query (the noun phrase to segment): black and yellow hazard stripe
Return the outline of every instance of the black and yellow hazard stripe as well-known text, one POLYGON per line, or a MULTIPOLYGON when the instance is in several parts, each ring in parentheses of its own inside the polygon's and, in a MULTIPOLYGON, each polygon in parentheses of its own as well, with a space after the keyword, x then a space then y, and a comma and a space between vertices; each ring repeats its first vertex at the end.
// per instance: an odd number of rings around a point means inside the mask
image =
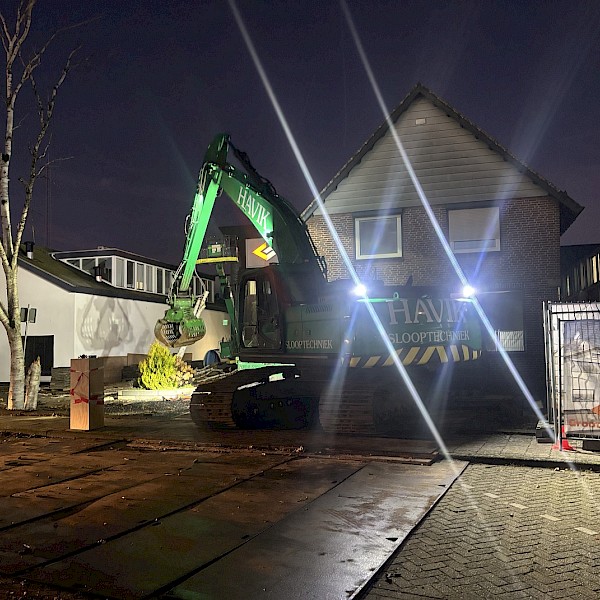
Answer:
MULTIPOLYGON (((441 363, 470 361, 478 359, 481 355, 481 351, 473 349, 466 345, 437 346, 419 346, 397 349, 396 354, 404 366, 415 365, 423 365, 433 361, 438 361, 441 363)), ((349 361, 349 366, 355 368, 362 368, 385 367, 393 365, 395 361, 394 355, 375 355, 371 356, 352 356, 349 361)))

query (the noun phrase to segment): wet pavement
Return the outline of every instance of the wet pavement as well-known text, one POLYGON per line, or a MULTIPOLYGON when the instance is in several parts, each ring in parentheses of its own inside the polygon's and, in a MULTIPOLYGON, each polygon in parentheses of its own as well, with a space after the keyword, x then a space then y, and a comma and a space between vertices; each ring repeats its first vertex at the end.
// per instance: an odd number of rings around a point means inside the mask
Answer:
POLYGON ((63 437, 3 437, 0 449, 0 574, 4 577, 107 598, 141 598, 165 595, 170 598, 326 598, 351 597, 359 592, 467 465, 440 460, 414 464, 411 458, 304 454, 297 450, 201 448, 168 449, 68 434, 63 437), (233 569, 240 578, 230 578, 233 569))
POLYGON ((361 600, 456 599, 470 600, 493 599, 595 599, 600 597, 600 474, 591 471, 506 465, 470 464, 462 475, 372 581, 367 590, 358 596, 361 600))
POLYGON ((217 432, 197 430, 187 413, 174 411, 167 415, 106 416, 104 428, 86 432, 69 431, 68 417, 2 414, 0 457, 0 568, 9 598, 19 597, 18 589, 28 590, 27 597, 70 598, 98 597, 117 598, 367 598, 372 599, 421 598, 594 598, 600 593, 600 514, 600 454, 586 451, 562 452, 537 442, 533 432, 481 432, 447 439, 447 450, 456 462, 449 461, 432 441, 330 435, 307 431, 255 432, 239 431, 217 432))

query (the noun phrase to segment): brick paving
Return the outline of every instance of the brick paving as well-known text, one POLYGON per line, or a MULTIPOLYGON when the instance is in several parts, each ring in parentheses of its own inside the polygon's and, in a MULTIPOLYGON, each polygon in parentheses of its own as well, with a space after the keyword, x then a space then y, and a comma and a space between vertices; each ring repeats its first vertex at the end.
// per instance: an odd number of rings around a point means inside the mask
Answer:
POLYGON ((361 600, 455 599, 474 600, 497 598, 507 600, 528 598, 579 599, 600 597, 600 474, 593 472, 518 466, 471 464, 460 478, 403 544, 361 596, 361 600))

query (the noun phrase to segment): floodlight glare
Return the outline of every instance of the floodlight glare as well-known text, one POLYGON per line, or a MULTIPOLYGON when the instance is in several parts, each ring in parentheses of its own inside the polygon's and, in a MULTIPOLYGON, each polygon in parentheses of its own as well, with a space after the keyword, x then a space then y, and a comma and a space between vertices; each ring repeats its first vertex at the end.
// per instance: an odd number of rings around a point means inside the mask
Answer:
POLYGON ((475 295, 476 291, 473 287, 469 285, 465 285, 462 290, 462 294, 464 298, 471 298, 475 295))
POLYGON ((353 288, 352 293, 357 296, 364 297, 367 293, 367 289, 365 285, 361 283, 360 283, 353 288))

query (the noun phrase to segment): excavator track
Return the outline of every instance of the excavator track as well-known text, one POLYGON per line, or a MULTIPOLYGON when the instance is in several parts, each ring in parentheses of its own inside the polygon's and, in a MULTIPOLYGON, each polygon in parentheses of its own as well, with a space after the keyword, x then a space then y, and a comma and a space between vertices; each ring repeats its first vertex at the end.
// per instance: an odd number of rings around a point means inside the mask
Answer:
POLYGON ((251 389, 255 387, 268 385, 269 377, 281 373, 292 375, 295 370, 295 367, 280 367, 265 367, 247 370, 236 370, 229 372, 214 372, 206 376, 205 380, 198 385, 192 396, 190 404, 190 410, 193 421, 199 426, 217 429, 231 429, 240 427, 234 419, 232 408, 234 396, 240 389, 251 389))
POLYGON ((421 420, 413 402, 403 391, 403 386, 393 374, 367 373, 363 370, 345 369, 334 378, 329 367, 298 369, 294 367, 269 366, 256 369, 217 373, 201 382, 192 395, 190 409, 193 421, 200 427, 214 429, 285 429, 318 428, 326 432, 368 435, 378 434, 404 436, 414 431, 421 420))

